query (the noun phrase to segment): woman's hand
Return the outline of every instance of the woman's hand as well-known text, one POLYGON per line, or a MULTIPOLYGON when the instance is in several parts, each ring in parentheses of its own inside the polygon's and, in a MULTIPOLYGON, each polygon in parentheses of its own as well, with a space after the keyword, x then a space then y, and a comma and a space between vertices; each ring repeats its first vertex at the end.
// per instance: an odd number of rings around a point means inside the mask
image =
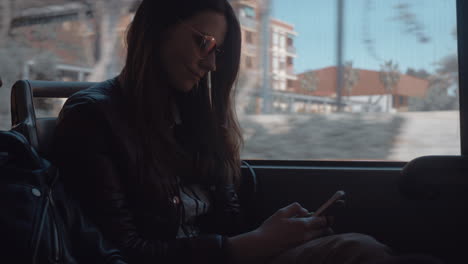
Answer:
POLYGON ((279 254, 285 250, 290 249, 308 241, 326 235, 330 234, 331 230, 329 227, 326 217, 320 217, 308 216, 309 212, 297 202, 280 209, 271 216, 258 228, 254 231, 229 238, 228 242, 233 263, 259 263, 279 254))
POLYGON ((280 209, 266 220, 256 231, 263 242, 269 246, 274 254, 278 254, 282 251, 292 248, 313 239, 329 234, 330 231, 326 217, 319 217, 309 216, 309 212, 298 203, 297 202, 280 209))

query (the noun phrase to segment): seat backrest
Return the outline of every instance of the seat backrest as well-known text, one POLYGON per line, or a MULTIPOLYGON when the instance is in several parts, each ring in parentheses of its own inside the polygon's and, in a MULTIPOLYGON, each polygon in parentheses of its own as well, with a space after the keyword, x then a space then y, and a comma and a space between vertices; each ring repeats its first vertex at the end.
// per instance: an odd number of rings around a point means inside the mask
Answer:
POLYGON ((32 146, 37 149, 40 155, 47 158, 56 123, 56 117, 36 118, 33 98, 67 98, 76 92, 86 89, 95 84, 92 82, 72 82, 50 81, 41 81, 19 80, 13 85, 11 93, 11 111, 12 129, 21 133, 27 138, 32 146))

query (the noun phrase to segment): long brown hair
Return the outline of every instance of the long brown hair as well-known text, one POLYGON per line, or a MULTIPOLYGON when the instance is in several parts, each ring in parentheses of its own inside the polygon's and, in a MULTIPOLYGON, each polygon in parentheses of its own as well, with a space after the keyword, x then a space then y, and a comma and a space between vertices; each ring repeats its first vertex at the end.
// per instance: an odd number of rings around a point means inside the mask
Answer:
POLYGON ((232 8, 225 0, 169 0, 163 1, 143 0, 137 10, 127 34, 127 56, 125 66, 119 77, 122 90, 129 102, 132 124, 136 132, 137 143, 140 148, 137 159, 138 164, 137 181, 147 195, 155 194, 168 197, 175 193, 175 175, 186 180, 211 185, 231 183, 238 185, 240 177, 240 149, 242 145, 242 137, 235 112, 234 97, 234 84, 239 70, 241 38, 240 26, 232 8), (184 129, 184 139, 190 142, 191 150, 181 149, 170 128, 173 122, 172 104, 176 101, 173 89, 168 86, 164 76, 165 69, 158 55, 163 34, 169 27, 202 11, 212 10, 225 15, 228 27, 223 48, 224 54, 216 57, 217 71, 211 73, 211 99, 206 77, 200 81, 199 86, 177 99, 185 101, 179 105, 184 129))

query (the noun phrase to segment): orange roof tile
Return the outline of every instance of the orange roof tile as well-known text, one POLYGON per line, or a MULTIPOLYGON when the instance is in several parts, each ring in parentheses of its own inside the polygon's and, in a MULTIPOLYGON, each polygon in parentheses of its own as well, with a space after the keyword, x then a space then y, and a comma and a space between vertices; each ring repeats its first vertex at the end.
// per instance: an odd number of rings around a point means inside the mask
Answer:
MULTIPOLYGON (((347 96, 376 95, 387 94, 385 88, 380 80, 379 73, 378 71, 374 71, 361 69, 357 69, 359 72, 359 79, 355 86, 351 90, 351 94, 343 90, 343 95, 347 96)), ((318 85, 315 91, 307 94, 318 96, 326 96, 333 97, 336 93, 336 77, 337 71, 336 67, 329 67, 317 70, 305 72, 297 75, 299 80, 296 85, 297 92, 301 92, 299 86, 300 80, 304 78, 304 75, 311 72, 315 72, 318 80, 318 85)), ((402 74, 400 79, 392 94, 397 95, 417 97, 424 97, 429 87, 429 81, 411 76, 402 74)))

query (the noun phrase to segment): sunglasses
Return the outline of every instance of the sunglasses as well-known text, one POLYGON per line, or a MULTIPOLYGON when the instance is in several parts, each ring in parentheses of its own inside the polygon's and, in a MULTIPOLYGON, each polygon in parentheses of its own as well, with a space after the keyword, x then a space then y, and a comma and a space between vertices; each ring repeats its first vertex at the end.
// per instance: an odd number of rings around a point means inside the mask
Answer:
POLYGON ((223 51, 222 49, 218 48, 216 40, 213 36, 207 35, 204 34, 199 31, 183 21, 179 19, 180 22, 187 28, 192 31, 195 35, 196 40, 199 44, 200 52, 201 57, 204 58, 215 52, 217 56, 218 56, 222 55, 223 51))

